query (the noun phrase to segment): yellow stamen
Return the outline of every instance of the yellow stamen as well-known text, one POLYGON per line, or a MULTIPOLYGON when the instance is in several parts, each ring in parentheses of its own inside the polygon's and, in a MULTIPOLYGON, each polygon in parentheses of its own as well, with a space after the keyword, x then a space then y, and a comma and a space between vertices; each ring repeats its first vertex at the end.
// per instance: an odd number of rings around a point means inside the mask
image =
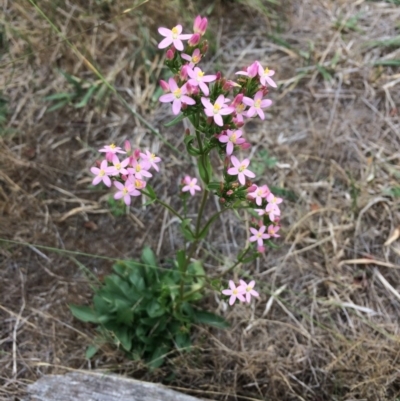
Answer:
POLYGON ((217 104, 215 104, 213 108, 214 114, 218 114, 218 113, 221 108, 221 106, 217 104))
POLYGON ((261 99, 257 99, 259 100, 255 100, 254 105, 255 108, 260 108, 261 103, 261 99))
POLYGON ((118 162, 115 166, 116 169, 119 170, 121 169, 121 164, 119 163, 118 162))
POLYGON ((99 175, 100 177, 101 175, 101 177, 105 175, 105 170, 100 170, 99 175))
POLYGON ((116 148, 116 146, 113 142, 110 146, 111 150, 112 149, 116 148))
POLYGON ((177 27, 173 27, 175 28, 172 28, 172 35, 174 39, 177 39, 178 33, 179 32, 177 27))
POLYGON ((202 71, 198 71, 197 73, 197 77, 200 78, 204 76, 204 72, 202 71))
POLYGON ((265 68, 264 73, 267 74, 269 73, 269 68, 265 68))
POLYGON ((174 91, 173 90, 173 95, 178 99, 180 98, 182 94, 181 93, 181 89, 179 88, 177 89, 174 91))

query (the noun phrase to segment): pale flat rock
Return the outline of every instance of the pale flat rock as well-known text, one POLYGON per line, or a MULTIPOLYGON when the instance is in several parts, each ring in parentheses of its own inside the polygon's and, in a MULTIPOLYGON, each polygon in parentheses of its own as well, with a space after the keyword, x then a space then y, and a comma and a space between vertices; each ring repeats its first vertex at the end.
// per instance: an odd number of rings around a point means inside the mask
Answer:
POLYGON ((202 401, 202 400, 172 390, 162 385, 126 378, 122 376, 112 374, 93 372, 74 372, 63 375, 48 375, 44 376, 34 383, 28 386, 28 395, 25 401, 202 401))

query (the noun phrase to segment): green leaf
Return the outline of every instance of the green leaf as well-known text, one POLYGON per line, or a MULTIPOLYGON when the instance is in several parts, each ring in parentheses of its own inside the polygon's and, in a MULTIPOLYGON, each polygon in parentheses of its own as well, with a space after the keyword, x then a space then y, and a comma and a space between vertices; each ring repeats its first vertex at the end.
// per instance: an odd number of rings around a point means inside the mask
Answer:
POLYGON ((193 143, 196 138, 196 137, 192 135, 189 135, 185 136, 184 142, 186 146, 186 148, 189 154, 193 156, 198 156, 201 154, 199 149, 195 148, 193 145, 193 143))
POLYGON ((54 111, 63 107, 69 103, 69 100, 64 100, 66 101, 62 101, 58 103, 57 103, 48 109, 47 110, 46 112, 50 112, 54 111))
POLYGON ((317 64, 316 67, 319 72, 320 72, 323 77, 323 79, 327 81, 331 81, 332 80, 332 76, 331 75, 327 70, 326 68, 321 65, 317 64))
POLYGON ((220 189, 221 185, 221 183, 219 182, 210 182, 208 185, 208 189, 211 191, 216 191, 220 189))
POLYGON ((122 346, 126 351, 130 351, 132 347, 132 339, 128 328, 124 326, 117 326, 113 331, 117 340, 119 341, 122 346))
POLYGON ((208 325, 219 328, 228 328, 229 326, 228 321, 227 323, 223 317, 222 317, 206 311, 198 310, 194 310, 194 318, 195 318, 194 322, 196 323, 200 323, 208 325))
POLYGON ((181 114, 179 115, 171 121, 163 125, 166 127, 170 127, 178 123, 184 119, 185 117, 185 115, 183 114, 181 114))
POLYGON ((268 240, 265 240, 266 245, 267 245, 272 248, 275 249, 280 249, 281 247, 272 242, 270 239, 266 239, 268 240))
POLYGON ((210 162, 210 158, 208 154, 202 154, 198 159, 198 164, 199 174, 203 182, 208 186, 212 176, 212 167, 210 162))
POLYGON ((176 258, 178 266, 180 271, 183 271, 185 266, 186 258, 186 251, 184 250, 179 250, 177 253, 176 258))
POLYGON ((169 347, 165 345, 161 345, 160 347, 156 348, 149 359, 149 360, 148 364, 151 369, 154 369, 160 367, 164 362, 165 357, 169 351, 169 347))
POLYGON ((175 337, 175 342, 178 349, 186 349, 190 348, 191 344, 190 334, 179 332, 175 337))
POLYGON ((75 108, 80 108, 85 107, 94 93, 95 91, 98 87, 97 85, 92 85, 86 93, 82 100, 77 104, 76 103, 75 108))
POLYGON ((157 196, 153 188, 148 184, 146 186, 146 192, 147 192, 149 196, 153 201, 157 199, 157 196))
POLYGON ((165 312, 165 310, 161 304, 155 299, 154 299, 150 301, 151 302, 147 305, 146 312, 148 313, 149 317, 158 317, 162 316, 165 312))
POLYGON ((86 359, 90 359, 98 352, 99 348, 97 346, 91 345, 89 346, 88 346, 85 353, 85 357, 86 359))
POLYGON ((149 266, 153 266, 156 267, 157 265, 157 263, 155 255, 151 248, 146 246, 147 247, 144 247, 141 258, 144 263, 149 266))
POLYGON ((80 320, 85 322, 98 323, 98 317, 96 311, 94 311, 91 307, 87 306, 69 305, 69 307, 73 316, 80 320))
POLYGON ((388 66, 399 67, 400 65, 400 59, 392 59, 390 60, 379 60, 373 63, 373 65, 378 66, 388 66))

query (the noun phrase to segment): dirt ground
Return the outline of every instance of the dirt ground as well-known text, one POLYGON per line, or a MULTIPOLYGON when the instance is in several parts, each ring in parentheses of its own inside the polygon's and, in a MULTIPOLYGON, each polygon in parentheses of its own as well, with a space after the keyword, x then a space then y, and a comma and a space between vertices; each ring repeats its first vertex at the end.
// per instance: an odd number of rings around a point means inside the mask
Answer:
MULTIPOLYGON (((217 400, 348 400, 400 400, 400 116, 400 5, 398 1, 315 0, 171 1, 162 3, 151 0, 139 7, 139 1, 113 0, 40 1, 3 0, 0 19, 0 400, 20 400, 28 384, 45 374, 58 374, 77 369, 99 369, 164 384, 192 395, 217 400), (143 207, 139 199, 127 215, 110 202, 108 190, 91 188, 90 168, 98 157, 96 150, 106 143, 132 140, 135 146, 152 149, 163 158, 163 170, 151 183, 161 197, 173 203, 183 171, 196 174, 192 164, 165 144, 165 140, 182 152, 184 124, 165 129, 164 124, 171 119, 169 107, 158 104, 158 80, 163 77, 162 54, 157 48, 157 27, 183 23, 189 28, 197 12, 208 16, 210 23, 210 53, 204 66, 207 71, 221 70, 228 76, 256 59, 275 70, 280 89, 270 93, 274 102, 265 122, 248 122, 244 132, 253 145, 249 153, 263 183, 285 190, 280 248, 271 250, 257 262, 240 268, 256 280, 261 296, 254 304, 228 307, 218 294, 209 293, 206 307, 225 316, 233 327, 225 331, 198 327, 193 339, 195 349, 189 354, 171 356, 166 365, 150 373, 142 363, 125 359, 119 351, 105 345, 89 362, 84 354, 95 334, 95 327, 73 319, 67 303, 88 304, 92 293, 81 265, 100 277, 109 272, 115 258, 137 258, 143 245, 151 245, 162 261, 184 244, 172 216, 155 206, 143 207), (51 112, 56 102, 45 98, 57 93, 69 103, 51 112), (113 94, 93 72, 93 65, 116 90, 113 94), (85 94, 93 90, 93 98, 85 103, 85 94), (152 133, 153 126, 162 136, 152 133)), ((206 259, 205 267, 212 276, 231 263, 248 238, 244 221, 225 213, 219 226, 204 242, 198 256, 206 259)), ((210 211, 219 206, 213 200, 208 206, 210 211)))

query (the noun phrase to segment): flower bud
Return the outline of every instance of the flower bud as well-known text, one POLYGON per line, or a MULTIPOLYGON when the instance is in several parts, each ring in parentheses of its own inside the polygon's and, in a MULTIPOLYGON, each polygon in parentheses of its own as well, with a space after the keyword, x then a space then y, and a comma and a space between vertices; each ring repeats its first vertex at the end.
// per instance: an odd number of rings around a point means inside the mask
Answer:
POLYGON ((140 156, 140 149, 135 149, 134 153, 133 154, 136 159, 138 159, 140 156))
POLYGON ((185 130, 185 135, 188 136, 190 135, 190 130, 191 129, 187 128, 185 130))
POLYGON ((202 18, 199 14, 195 19, 194 21, 193 30, 196 33, 200 34, 201 36, 204 35, 208 25, 208 21, 206 17, 202 18))
POLYGON ((212 124, 214 120, 213 117, 208 117, 206 121, 207 125, 211 125, 212 124))
POLYGON ((239 183, 237 182, 235 182, 231 184, 231 188, 233 189, 237 189, 239 187, 239 183))
POLYGON ((127 175, 121 175, 121 179, 124 181, 126 181, 128 177, 127 175))
POLYGON ((231 196, 234 192, 234 191, 230 189, 230 191, 229 189, 226 193, 227 196, 231 196))
POLYGON ((220 203, 223 204, 227 201, 225 199, 221 197, 219 200, 220 203))
POLYGON ((166 55, 166 59, 169 60, 173 60, 174 58, 175 53, 174 49, 171 48, 167 50, 166 55))
POLYGON ((201 52, 203 55, 208 51, 208 42, 206 39, 203 43, 202 47, 201 52))
POLYGON ((239 145, 242 150, 246 150, 250 148, 251 146, 251 144, 246 142, 243 142, 245 143, 239 145))
POLYGON ((264 254, 266 250, 267 249, 263 246, 258 246, 257 248, 257 252, 261 253, 259 254, 264 254))
POLYGON ((186 64, 181 67, 180 74, 179 73, 180 78, 182 81, 186 81, 188 78, 188 71, 187 73, 188 68, 189 68, 187 64, 186 64))
POLYGON ((169 86, 167 82, 163 80, 160 80, 159 82, 162 89, 165 93, 170 92, 170 90, 169 86))
POLYGON ((199 33, 194 33, 188 41, 189 46, 195 47, 193 46, 195 46, 200 42, 201 36, 199 33))
POLYGON ((130 140, 125 140, 124 147, 125 150, 128 154, 129 155, 131 151, 131 145, 129 141, 130 140))
POLYGON ((257 190, 258 186, 254 184, 252 185, 251 186, 247 188, 247 192, 249 193, 251 192, 255 192, 257 190))
POLYGON ((216 81, 219 81, 221 79, 222 75, 220 71, 219 70, 216 74, 216 81))

